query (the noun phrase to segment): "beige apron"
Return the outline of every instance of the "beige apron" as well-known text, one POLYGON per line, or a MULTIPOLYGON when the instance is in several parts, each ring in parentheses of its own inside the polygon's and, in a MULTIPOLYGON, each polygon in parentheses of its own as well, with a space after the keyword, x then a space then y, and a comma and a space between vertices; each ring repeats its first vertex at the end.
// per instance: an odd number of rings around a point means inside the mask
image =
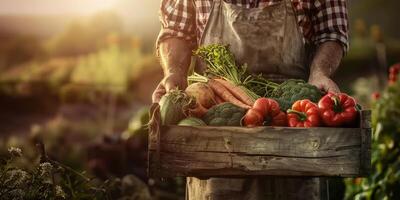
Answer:
MULTIPOLYGON (((230 49, 234 54, 240 64, 247 63, 249 70, 253 73, 257 74, 261 73, 270 79, 277 81, 293 78, 306 79, 310 70, 306 67, 306 54, 303 36, 299 30, 291 0, 285 0, 275 5, 262 8, 253 8, 249 9, 227 3, 222 0, 215 0, 213 6, 212 10, 200 43, 202 45, 217 43, 230 45, 230 49)), ((193 200, 203 200, 207 199, 214 200, 237 200, 294 199, 304 199, 309 200, 316 199, 320 199, 320 182, 318 178, 299 178, 265 177, 240 179, 214 178, 203 180, 192 177, 187 177, 187 190, 186 199, 193 200)))
POLYGON ((289 0, 285 0, 272 6, 261 8, 252 8, 248 9, 232 4, 227 3, 222 0, 215 0, 213 6, 210 16, 200 42, 201 45, 214 44, 229 44, 231 50, 240 64, 247 63, 249 71, 256 74, 262 73, 268 77, 294 78, 305 79, 308 75, 308 69, 305 64, 306 60, 305 47, 303 40, 303 36, 299 29, 292 4, 289 0))

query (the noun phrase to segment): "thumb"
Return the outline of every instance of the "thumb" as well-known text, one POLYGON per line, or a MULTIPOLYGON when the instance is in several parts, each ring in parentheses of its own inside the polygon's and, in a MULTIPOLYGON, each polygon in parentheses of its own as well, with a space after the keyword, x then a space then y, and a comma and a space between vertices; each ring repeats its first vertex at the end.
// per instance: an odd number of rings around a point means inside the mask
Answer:
POLYGON ((336 86, 332 86, 328 88, 328 92, 335 93, 336 94, 340 93, 340 88, 339 90, 338 86, 334 85, 336 86))
POLYGON ((327 90, 328 88, 328 92, 337 93, 335 94, 340 93, 340 90, 338 86, 334 81, 330 81, 327 90))
POLYGON ((165 88, 166 92, 168 92, 175 89, 179 89, 178 88, 177 84, 174 83, 170 81, 169 81, 165 83, 165 88))

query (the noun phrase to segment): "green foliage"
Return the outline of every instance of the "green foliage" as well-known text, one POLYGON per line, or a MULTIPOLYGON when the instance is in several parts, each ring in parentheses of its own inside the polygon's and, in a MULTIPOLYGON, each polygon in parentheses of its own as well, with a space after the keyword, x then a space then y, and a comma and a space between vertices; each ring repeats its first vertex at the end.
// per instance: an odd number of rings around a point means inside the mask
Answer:
POLYGON ((302 80, 296 80, 292 79, 284 82, 277 87, 272 93, 270 97, 274 98, 275 99, 279 102, 281 110, 285 111, 291 107, 295 101, 299 100, 308 99, 312 101, 313 102, 317 103, 322 96, 323 95, 321 91, 315 86, 309 84, 302 80))
POLYGON ((140 52, 136 50, 132 51, 124 52, 117 46, 109 46, 111 47, 102 50, 98 52, 81 59, 76 67, 72 73, 71 78, 71 83, 86 84, 96 86, 105 90, 116 93, 121 93, 126 92, 132 68, 137 63, 140 56, 140 52))
POLYGON ((223 78, 232 82, 237 85, 241 86, 242 88, 251 98, 256 99, 261 96, 265 96, 269 93, 270 89, 276 87, 276 84, 269 81, 262 77, 262 75, 255 75, 248 73, 246 65, 240 66, 236 63, 233 53, 229 50, 229 46, 225 45, 217 44, 212 44, 207 46, 203 46, 199 48, 195 51, 195 55, 199 56, 208 66, 205 72, 206 76, 214 76, 223 78))
POLYGON ((84 172, 78 172, 69 167, 48 158, 42 153, 40 163, 31 163, 31 170, 16 166, 14 161, 23 157, 21 149, 11 147, 6 155, 1 156, 0 167, 0 199, 13 199, 17 200, 22 199, 94 199, 129 199, 151 199, 150 194, 145 184, 132 175, 126 176, 122 179, 115 178, 104 182, 99 180, 87 177, 84 172))
POLYGON ((347 186, 346 195, 348 199, 400 199, 400 122, 400 81, 397 81, 394 85, 388 86, 385 91, 381 94, 381 97, 373 106, 372 124, 373 128, 372 174, 367 178, 361 180, 347 180, 347 186))
POLYGON ((205 61, 208 65, 206 72, 207 73, 214 76, 222 77, 226 78, 236 84, 240 84, 246 77, 246 68, 243 66, 237 66, 233 53, 230 51, 228 46, 221 45, 217 44, 211 44, 213 45, 204 46, 197 49, 194 53, 205 61))
MULTIPOLYGON (((99 156, 108 155, 110 151, 112 161, 99 159, 91 155, 90 149, 98 139, 103 139, 98 137, 104 129, 102 123, 92 119, 81 118, 77 120, 73 120, 62 117, 58 117, 44 124, 38 124, 32 126, 30 135, 20 136, 13 136, 8 139, 0 139, 0 158, 6 158, 2 155, 8 155, 7 148, 11 146, 22 147, 24 155, 12 161, 13 167, 28 172, 34 172, 38 166, 40 161, 40 155, 38 155, 36 145, 37 141, 43 141, 46 145, 46 152, 48 157, 80 173, 88 170, 88 174, 84 173, 82 174, 91 180, 90 184, 98 188, 105 188, 107 193, 113 197, 107 199, 147 199, 147 187, 151 187, 152 193, 152 199, 178 199, 184 195, 185 190, 185 178, 170 179, 161 181, 151 179, 148 186, 131 175, 124 175, 127 173, 132 173, 144 179, 144 174, 141 173, 142 169, 145 173, 146 162, 141 158, 146 157, 147 137, 148 135, 145 126, 148 122, 148 108, 144 108, 136 113, 135 117, 131 121, 127 135, 123 134, 121 142, 105 145, 103 149, 94 149, 99 156), (107 176, 109 180, 103 181, 93 178, 91 172, 98 175, 98 172, 93 168, 92 161, 99 163, 104 163, 96 161, 104 161, 111 164, 100 165, 108 170, 113 169, 115 172, 107 171, 107 176), (120 178, 111 178, 113 175, 124 176, 120 178), (120 166, 119 160, 123 161, 120 166), (122 151, 115 151, 116 148, 122 151), (115 171, 122 172, 117 174, 115 171), (127 167, 129 170, 125 171, 127 167)), ((94 190, 89 190, 85 188, 81 190, 77 184, 74 188, 78 194, 87 196, 87 199, 92 199, 94 190)), ((80 199, 68 197, 68 189, 66 189, 60 184, 67 195, 67 199, 80 199)), ((124 120, 118 128, 126 127, 126 121, 124 120)), ((119 115, 126 115, 126 113, 119 113, 119 115)), ((59 181, 58 177, 55 181, 59 181)))
POLYGON ((245 114, 246 110, 235 105, 231 103, 224 103, 213 107, 209 110, 208 111, 203 118, 207 125, 214 126, 241 126, 241 120, 245 114))

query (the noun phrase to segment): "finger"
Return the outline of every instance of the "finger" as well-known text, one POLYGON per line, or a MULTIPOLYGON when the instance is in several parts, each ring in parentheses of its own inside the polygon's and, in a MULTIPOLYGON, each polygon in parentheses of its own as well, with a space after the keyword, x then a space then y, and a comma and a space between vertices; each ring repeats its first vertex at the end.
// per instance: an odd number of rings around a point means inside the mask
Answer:
POLYGON ((337 87, 330 85, 321 85, 320 90, 324 93, 333 93, 335 94, 339 92, 337 91, 339 91, 337 87))
POLYGON ((166 92, 168 92, 175 89, 178 89, 178 85, 177 84, 170 81, 168 82, 166 82, 165 87, 166 92))
POLYGON ((340 93, 340 90, 336 83, 332 81, 329 85, 328 90, 328 92, 336 93, 334 94, 340 93))
POLYGON ((162 96, 164 96, 166 92, 165 90, 160 90, 156 91, 153 93, 152 100, 153 103, 159 103, 160 99, 161 101, 162 96))
POLYGON ((157 87, 153 93, 152 98, 152 102, 155 103, 159 103, 160 100, 163 95, 165 95, 166 91, 163 85, 160 83, 157 87))
POLYGON ((335 93, 335 94, 340 93, 340 89, 335 85, 336 86, 332 86, 328 88, 328 92, 335 93))
POLYGON ((317 84, 316 87, 324 93, 328 92, 327 91, 327 88, 322 84, 317 84))
POLYGON ((320 89, 324 95, 325 94, 330 93, 330 92, 335 93, 334 90, 335 89, 333 89, 328 85, 321 85, 320 89))

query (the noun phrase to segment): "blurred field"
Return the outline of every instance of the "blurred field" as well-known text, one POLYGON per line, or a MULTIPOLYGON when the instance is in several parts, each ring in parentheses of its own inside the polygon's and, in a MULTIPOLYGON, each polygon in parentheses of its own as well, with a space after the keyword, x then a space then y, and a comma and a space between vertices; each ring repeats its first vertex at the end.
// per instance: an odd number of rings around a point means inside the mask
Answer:
MULTIPOLYGON (((72 21, 59 33, 47 38, 22 34, 18 36, 10 35, 5 33, 3 38, 6 42, 0 47, 1 51, 6 52, 2 56, 0 68, 0 92, 3 102, 11 104, 4 107, 3 113, 13 112, 15 107, 25 107, 29 106, 33 109, 38 106, 52 107, 43 105, 43 102, 49 102, 57 108, 67 104, 98 104, 102 99, 113 106, 130 106, 134 104, 137 108, 150 102, 151 92, 161 77, 161 71, 157 60, 152 51, 146 51, 146 46, 153 46, 153 41, 145 43, 137 36, 124 32, 121 19, 113 13, 105 12, 86 19, 82 21, 72 21), (40 105, 33 105, 34 101, 40 105)), ((20 128, 14 122, 6 129, 20 128)), ((15 119, 7 115, 3 117, 9 122, 15 119)), ((24 114, 38 114, 33 112, 24 114)), ((20 118, 14 120, 21 122, 20 118)), ((132 113, 135 110, 128 110, 132 113)))

